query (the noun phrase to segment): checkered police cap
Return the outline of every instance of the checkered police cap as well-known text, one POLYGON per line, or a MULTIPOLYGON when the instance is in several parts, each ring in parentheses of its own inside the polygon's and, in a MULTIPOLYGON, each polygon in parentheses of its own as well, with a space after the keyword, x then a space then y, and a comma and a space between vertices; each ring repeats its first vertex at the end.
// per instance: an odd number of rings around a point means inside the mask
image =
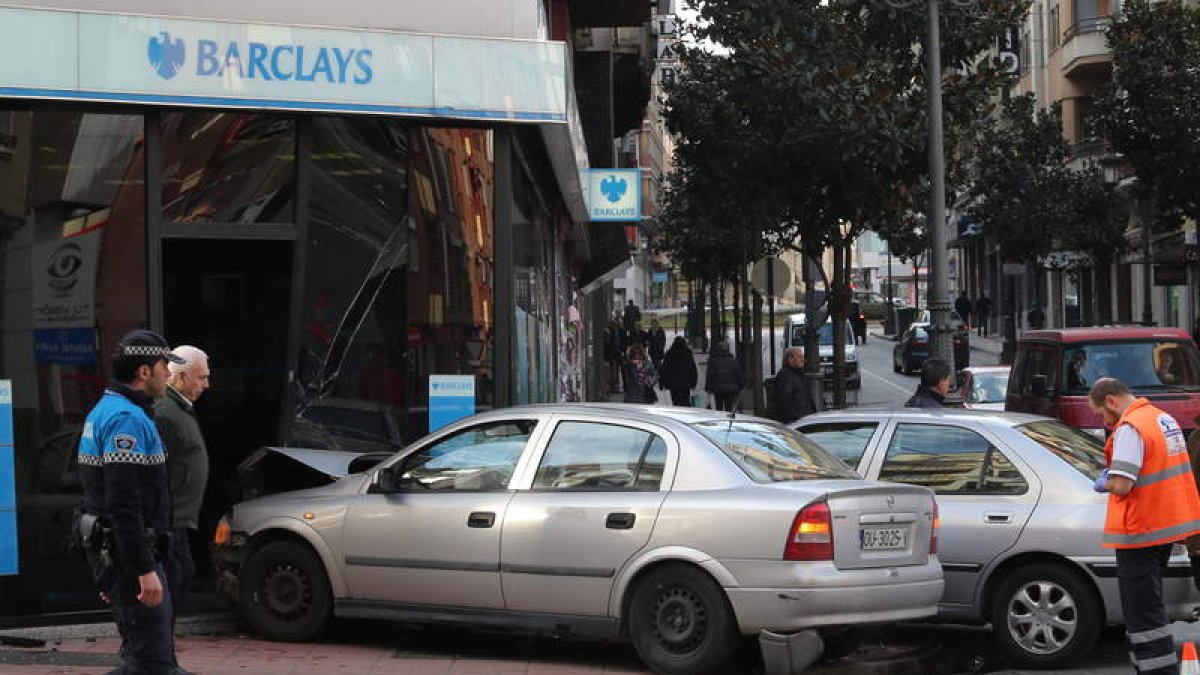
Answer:
POLYGON ((139 329, 129 332, 119 340, 117 352, 120 356, 133 358, 162 359, 181 365, 186 364, 186 360, 172 353, 167 341, 160 335, 152 331, 139 329))

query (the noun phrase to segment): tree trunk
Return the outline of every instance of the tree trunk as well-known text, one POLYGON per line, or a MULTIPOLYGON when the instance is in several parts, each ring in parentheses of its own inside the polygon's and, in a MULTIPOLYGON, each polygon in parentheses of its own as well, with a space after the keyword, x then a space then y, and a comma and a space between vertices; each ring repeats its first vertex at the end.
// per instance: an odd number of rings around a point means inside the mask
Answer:
POLYGON ((844 408, 846 403, 846 382, 845 375, 847 299, 849 285, 848 281, 848 267, 849 245, 840 239, 835 246, 833 258, 834 262, 830 287, 830 312, 833 330, 833 379, 832 384, 833 404, 836 409, 844 408))
POLYGON ((820 402, 819 409, 824 409, 823 384, 816 320, 820 318, 816 308, 817 274, 815 274, 815 256, 805 253, 802 258, 803 276, 805 287, 805 312, 806 318, 804 329, 805 376, 814 400, 820 402))

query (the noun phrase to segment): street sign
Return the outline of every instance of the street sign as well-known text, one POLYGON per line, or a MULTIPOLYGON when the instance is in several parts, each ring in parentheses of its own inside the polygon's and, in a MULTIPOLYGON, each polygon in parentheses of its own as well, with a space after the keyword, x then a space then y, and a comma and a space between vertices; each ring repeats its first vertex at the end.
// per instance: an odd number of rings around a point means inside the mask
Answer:
POLYGON ((792 272, 787 263, 777 258, 770 258, 756 262, 752 268, 751 281, 754 288, 764 293, 768 293, 768 268, 771 274, 773 286, 772 290, 777 297, 784 293, 792 283, 792 272))

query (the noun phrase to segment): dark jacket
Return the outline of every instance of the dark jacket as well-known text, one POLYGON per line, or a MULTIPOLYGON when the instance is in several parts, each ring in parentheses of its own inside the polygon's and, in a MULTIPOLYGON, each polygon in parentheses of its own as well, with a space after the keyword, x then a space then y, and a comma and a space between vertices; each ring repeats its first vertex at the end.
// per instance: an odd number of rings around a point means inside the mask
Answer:
POLYGON ((666 348, 666 333, 661 327, 651 332, 649 338, 649 351, 651 358, 657 361, 661 360, 664 356, 666 348))
POLYGON ((930 408, 942 408, 944 404, 944 397, 936 391, 925 387, 920 387, 914 395, 906 402, 905 407, 930 408))
POLYGON ((744 387, 744 376, 740 364, 728 351, 719 349, 709 358, 706 370, 706 376, 705 391, 711 394, 738 394, 744 387))
POLYGON ((656 374, 652 361, 647 358, 639 363, 631 359, 626 360, 623 366, 624 390, 623 402, 642 403, 657 401, 657 397, 653 390, 656 374), (641 377, 638 376, 641 369, 641 377))
POLYGON ((170 499, 167 482, 166 459, 161 440, 151 417, 153 401, 146 394, 119 383, 112 383, 88 415, 78 449, 78 470, 83 489, 84 511, 104 518, 112 528, 116 546, 116 561, 124 575, 140 576, 156 568, 155 544, 148 537, 150 527, 157 534, 165 534, 170 526, 170 499))
POLYGON ((964 295, 960 295, 955 302, 955 310, 964 321, 968 321, 973 311, 973 304, 968 297, 964 295))
POLYGON ((802 370, 788 366, 784 366, 775 377, 774 386, 774 401, 778 420, 785 423, 792 422, 812 413, 816 412, 817 408, 810 388, 802 370))
POLYGON ((690 349, 685 347, 673 347, 665 354, 659 380, 661 388, 673 391, 681 391, 690 390, 698 384, 698 373, 695 361, 690 349))
POLYGON ((978 316, 987 316, 990 312, 992 304, 990 300, 985 295, 976 300, 974 307, 974 313, 978 316))
POLYGON ((156 424, 167 453, 167 468, 173 508, 172 527, 198 529, 199 514, 208 479, 209 463, 205 442, 191 403, 172 387, 168 387, 166 395, 156 400, 154 406, 156 424))

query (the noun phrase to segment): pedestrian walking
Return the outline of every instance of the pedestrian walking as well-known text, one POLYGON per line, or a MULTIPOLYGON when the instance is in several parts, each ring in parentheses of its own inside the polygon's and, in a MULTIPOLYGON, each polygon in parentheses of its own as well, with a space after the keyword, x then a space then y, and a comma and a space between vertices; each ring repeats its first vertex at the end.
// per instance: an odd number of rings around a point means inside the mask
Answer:
POLYGON ((624 329, 619 319, 615 316, 610 322, 604 333, 604 356, 608 371, 609 395, 617 394, 622 392, 621 382, 622 378, 623 356, 626 347, 624 329))
POLYGON ((866 319, 861 309, 860 303, 852 301, 851 306, 850 321, 854 334, 853 338, 856 345, 861 344, 865 344, 866 340, 867 328, 866 319))
POLYGON ((623 321, 624 326, 627 332, 632 332, 641 319, 641 311, 631 298, 624 309, 623 321))
POLYGON ((1034 330, 1039 330, 1043 328, 1045 319, 1044 313, 1038 305, 1034 304, 1027 315, 1028 326, 1034 330))
POLYGON ((960 290, 960 293, 954 304, 955 310, 958 313, 961 320, 965 325, 970 326, 973 313, 973 304, 965 291, 960 290))
POLYGON ((165 568, 173 609, 172 624, 185 606, 195 570, 190 543, 199 526, 199 515, 208 479, 209 463, 205 441, 193 406, 210 384, 209 358, 203 351, 191 345, 175 347, 172 353, 187 364, 170 363, 166 394, 154 401, 155 422, 167 456, 166 466, 172 507, 171 530, 171 546, 165 568))
POLYGON ((706 367, 706 376, 705 391, 713 397, 715 409, 725 411, 733 411, 738 397, 744 387, 744 375, 740 364, 732 354, 727 342, 721 341, 715 345, 706 367))
POLYGON ((925 359, 922 365, 920 384, 915 394, 905 403, 905 407, 941 408, 944 404, 945 397, 949 392, 951 382, 952 370, 950 365, 945 361, 939 358, 934 357, 925 359))
POLYGON ((645 348, 641 343, 634 343, 629 348, 624 367, 624 383, 625 391, 623 401, 629 403, 657 403, 657 396, 654 391, 656 375, 652 361, 647 356, 645 348))
POLYGON ((183 359, 171 353, 167 341, 152 331, 134 330, 120 339, 112 359, 112 382, 87 417, 78 448, 78 469, 83 488, 83 509, 75 525, 100 590, 112 607, 122 642, 123 665, 114 673, 165 675, 175 670, 172 630, 173 600, 164 582, 164 563, 168 554, 171 505, 164 448, 152 419, 154 399, 165 394, 169 374, 167 362, 182 365, 183 359))
POLYGON ((698 382, 698 371, 692 351, 683 337, 676 337, 673 342, 671 348, 665 353, 659 375, 660 387, 670 391, 673 406, 691 406, 691 391, 695 388, 698 382))
POLYGON ((776 419, 785 423, 793 422, 817 411, 817 404, 804 373, 805 357, 803 349, 799 347, 788 347, 784 353, 783 366, 776 375, 774 383, 774 399, 776 411, 776 419))
POLYGON ((657 320, 652 320, 649 335, 649 354, 657 369, 661 369, 661 365, 663 360, 666 349, 666 333, 657 320))
POLYGON ((980 297, 976 300, 974 308, 974 316, 977 323, 977 335, 985 337, 989 334, 988 320, 992 306, 991 300, 987 297, 986 293, 981 293, 980 297))
POLYGON ((1178 664, 1164 604, 1162 583, 1174 543, 1200 532, 1200 502, 1182 429, 1173 417, 1152 405, 1147 399, 1134 397, 1122 381, 1107 377, 1099 379, 1090 390, 1090 406, 1113 430, 1105 446, 1107 467, 1095 481, 1094 490, 1109 493, 1102 543, 1105 547, 1116 549, 1117 578, 1131 661, 1138 673, 1159 675, 1178 674, 1178 664))

